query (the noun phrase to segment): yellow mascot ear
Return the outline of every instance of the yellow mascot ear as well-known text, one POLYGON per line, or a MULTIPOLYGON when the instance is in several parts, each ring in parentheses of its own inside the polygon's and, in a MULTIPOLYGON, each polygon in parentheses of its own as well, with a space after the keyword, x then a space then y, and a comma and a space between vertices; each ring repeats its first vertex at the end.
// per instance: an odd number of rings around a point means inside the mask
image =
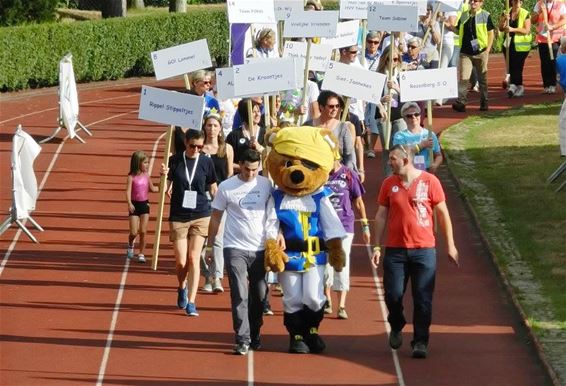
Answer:
POLYGON ((335 160, 339 160, 341 159, 338 139, 336 138, 331 129, 325 128, 320 128, 320 133, 321 135, 330 146, 335 160))
POLYGON ((272 147, 273 140, 275 139, 277 132, 281 130, 282 129, 278 127, 274 127, 266 131, 264 138, 264 144, 267 146, 272 147))

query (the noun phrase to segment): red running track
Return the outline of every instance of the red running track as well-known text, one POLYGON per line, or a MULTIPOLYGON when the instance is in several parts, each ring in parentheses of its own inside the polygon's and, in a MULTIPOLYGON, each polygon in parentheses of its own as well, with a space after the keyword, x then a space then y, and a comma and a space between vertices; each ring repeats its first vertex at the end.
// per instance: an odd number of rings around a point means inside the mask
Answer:
MULTIPOLYGON (((127 224, 124 194, 130 154, 139 148, 151 154, 156 147, 160 163, 165 128, 136 119, 140 84, 158 84, 152 79, 133 79, 79 86, 81 121, 95 134, 84 144, 62 138, 44 145, 34 167, 41 190, 34 217, 46 230, 42 233, 32 230, 41 243, 36 245, 14 227, 0 237, 1 328, 0 385, 80 385, 84 384, 153 385, 220 384, 225 385, 420 385, 425 386, 456 385, 542 385, 551 384, 499 280, 493 266, 444 166, 440 174, 446 189, 463 266, 457 270, 446 261, 441 240, 429 359, 412 360, 407 342, 397 353, 388 348, 380 281, 370 267, 367 249, 356 239, 352 255, 352 288, 348 298, 349 320, 337 320, 334 314, 324 320, 320 329, 329 346, 323 355, 294 356, 286 353, 287 337, 283 325, 280 298, 271 297, 276 316, 265 317, 262 350, 245 357, 230 355, 233 343, 228 292, 220 295, 198 294, 197 303, 202 316, 192 319, 176 308, 174 264, 166 230, 162 236, 159 270, 125 260, 127 224)), ((0 118, 0 208, 10 207, 9 159, 13 132, 18 122, 38 140, 51 134, 57 117, 57 89, 45 89, 2 95, 0 118)), ((500 88, 504 65, 499 56, 490 61, 491 110, 505 109, 518 104, 557 100, 559 96, 542 96, 537 53, 527 60, 525 98, 509 101, 500 88)), ((366 160, 368 176, 366 202, 370 218, 376 211, 375 199, 382 176, 380 160, 366 160)), ((464 118, 446 106, 435 110, 435 129, 440 130, 464 118)), ((183 85, 181 80, 159 83, 159 87, 183 85)), ((149 251, 153 238, 155 208, 153 204, 149 251)), ((468 113, 473 113, 478 103, 472 99, 468 113)), ((406 342, 410 341, 411 325, 406 326, 406 342)))

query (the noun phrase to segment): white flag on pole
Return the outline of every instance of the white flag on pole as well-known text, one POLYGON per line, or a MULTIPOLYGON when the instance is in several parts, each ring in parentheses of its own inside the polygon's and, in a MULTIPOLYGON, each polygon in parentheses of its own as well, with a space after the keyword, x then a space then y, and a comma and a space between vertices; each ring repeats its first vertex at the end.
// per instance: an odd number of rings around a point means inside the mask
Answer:
POLYGON ((37 183, 33 166, 34 161, 42 149, 31 136, 19 128, 13 138, 12 161, 12 173, 15 207, 17 219, 21 220, 29 217, 31 213, 35 208, 38 192, 37 183))
POLYGON ((75 138, 75 127, 78 122, 79 109, 78 96, 72 61, 72 57, 69 53, 60 61, 59 70, 59 91, 60 113, 64 126, 69 133, 70 138, 75 138))

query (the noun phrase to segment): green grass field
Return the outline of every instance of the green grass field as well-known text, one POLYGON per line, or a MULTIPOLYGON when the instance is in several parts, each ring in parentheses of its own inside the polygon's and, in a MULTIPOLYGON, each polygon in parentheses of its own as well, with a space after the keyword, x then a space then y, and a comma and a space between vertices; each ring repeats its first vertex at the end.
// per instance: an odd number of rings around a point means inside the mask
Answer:
POLYGON ((566 189, 555 193, 558 184, 547 185, 546 179, 565 160, 559 156, 558 133, 558 116, 560 104, 555 103, 525 107, 504 112, 469 118, 442 133, 442 144, 447 156, 449 166, 460 182, 463 196, 471 205, 479 220, 481 228, 489 243, 499 265, 513 288, 533 330, 550 356, 559 354, 558 362, 565 366, 563 349, 566 338, 566 189))

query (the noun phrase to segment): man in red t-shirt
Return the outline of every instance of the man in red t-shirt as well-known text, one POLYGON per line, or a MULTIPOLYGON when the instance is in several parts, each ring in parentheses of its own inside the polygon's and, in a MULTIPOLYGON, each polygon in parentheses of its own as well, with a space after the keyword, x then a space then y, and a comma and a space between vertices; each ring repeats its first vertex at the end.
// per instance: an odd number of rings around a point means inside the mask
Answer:
POLYGON ((429 329, 431 323, 432 305, 436 268, 436 257, 433 212, 435 208, 448 248, 448 256, 454 264, 458 265, 458 252, 454 243, 451 219, 446 205, 444 192, 438 178, 432 174, 418 169, 413 165, 414 149, 403 145, 394 145, 390 151, 388 161, 394 174, 385 179, 381 187, 378 198, 379 207, 375 219, 375 246, 373 250, 372 263, 377 269, 381 255, 381 242, 386 228, 384 263, 384 278, 385 300, 389 313, 388 318, 391 328, 388 344, 394 349, 400 348, 402 341, 401 332, 406 323, 403 313, 403 296, 410 277, 413 297, 413 311, 414 337, 411 343, 413 350, 411 355, 415 358, 426 358, 428 351, 429 329))

